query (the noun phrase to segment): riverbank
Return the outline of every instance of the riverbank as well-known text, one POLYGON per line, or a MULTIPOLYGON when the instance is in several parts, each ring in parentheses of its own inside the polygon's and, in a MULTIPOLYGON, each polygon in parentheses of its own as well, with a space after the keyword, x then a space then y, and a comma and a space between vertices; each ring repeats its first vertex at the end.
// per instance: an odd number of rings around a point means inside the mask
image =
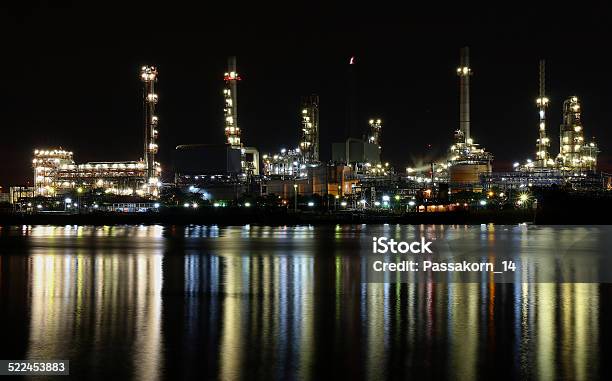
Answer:
POLYGON ((406 213, 400 214, 386 213, 340 212, 336 213, 316 212, 293 212, 282 210, 237 209, 204 209, 195 211, 169 210, 152 213, 99 213, 77 214, 48 214, 44 213, 22 214, 0 214, 0 225, 34 225, 38 224, 53 225, 102 225, 145 224, 208 224, 231 225, 257 224, 274 226, 283 225, 292 225, 355 224, 359 223, 378 224, 388 223, 411 224, 480 224, 485 223, 506 224, 527 223, 550 224, 606 224, 604 216, 593 216, 589 220, 585 216, 551 213, 536 213, 532 210, 506 210, 500 211, 490 210, 431 213, 406 213))

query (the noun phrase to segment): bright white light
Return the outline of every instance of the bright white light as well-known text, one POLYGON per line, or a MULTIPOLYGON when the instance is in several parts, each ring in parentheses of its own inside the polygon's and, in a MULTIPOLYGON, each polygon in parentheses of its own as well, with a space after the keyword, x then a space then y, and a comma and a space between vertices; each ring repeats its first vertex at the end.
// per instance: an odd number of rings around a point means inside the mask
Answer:
POLYGON ((517 162, 516 161, 513 165, 514 168, 517 168, 520 164, 517 162))
POLYGON ((308 202, 308 206, 311 207, 315 206, 314 205, 314 202, 310 201, 312 202, 308 202))
POLYGON ((341 204, 342 207, 346 207, 347 206, 347 202, 346 201, 342 201, 341 204))
POLYGON ((160 206, 160 204, 158 203, 154 203, 154 208, 159 208, 160 206))
POLYGON ((411 200, 411 201, 408 202, 409 207, 410 206, 414 206, 415 204, 415 202, 411 200))
POLYGON ((99 206, 98 204, 94 204, 93 207, 97 209, 99 206))
POLYGON ((219 207, 220 205, 220 204, 216 202, 212 205, 215 207, 219 207))
POLYGON ((198 206, 198 204, 197 203, 193 203, 192 206, 193 208, 197 208, 198 206))
POLYGON ((388 201, 390 200, 390 196, 386 195, 383 195, 382 198, 383 201, 388 201))
POLYGON ((43 206, 40 204, 38 204, 37 207, 37 209, 42 209, 43 206))
POLYGON ((188 203, 184 203, 184 207, 187 208, 191 205, 188 203))
POLYGON ((250 207, 251 206, 250 202, 245 202, 244 206, 246 207, 250 207))
POLYGON ((380 206, 380 202, 377 201, 373 204, 376 206, 380 206))
POLYGON ((480 200, 480 204, 481 206, 485 206, 487 203, 487 201, 485 200, 480 200))
POLYGON ((66 204, 70 204, 72 203, 72 199, 71 198, 67 198, 64 200, 66 204))

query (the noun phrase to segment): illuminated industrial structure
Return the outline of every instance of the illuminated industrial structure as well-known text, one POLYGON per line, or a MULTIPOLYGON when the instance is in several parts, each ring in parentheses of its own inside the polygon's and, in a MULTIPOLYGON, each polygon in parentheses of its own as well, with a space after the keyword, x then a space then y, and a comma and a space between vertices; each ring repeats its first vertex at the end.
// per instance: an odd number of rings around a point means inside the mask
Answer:
POLYGON ((241 133, 239 126, 238 128, 237 107, 237 82, 241 79, 236 70, 236 57, 233 56, 228 58, 228 67, 224 75, 225 86, 223 91, 224 97, 224 112, 225 134, 228 144, 233 148, 241 148, 242 146, 240 137, 241 133))
POLYGON ((299 146, 301 157, 301 162, 304 164, 314 164, 319 162, 319 99, 317 95, 310 95, 302 99, 302 121, 301 125, 302 131, 299 146))
MULTIPOLYGON (((548 138, 543 130, 542 125, 545 121, 543 111, 549 100, 543 94, 541 85, 540 96, 537 101, 540 111, 540 139, 538 139, 538 157, 534 160, 528 159, 524 164, 514 163, 515 172, 499 172, 483 176, 483 181, 488 189, 496 188, 505 190, 532 187, 564 186, 577 190, 592 190, 605 188, 609 182, 610 175, 596 172, 598 148, 594 142, 584 144, 583 129, 580 119, 580 104, 577 97, 572 96, 563 103, 564 117, 560 129, 560 152, 555 162, 548 157, 548 138), (541 144, 542 139, 546 139, 545 144, 541 144)), ((542 81, 542 61, 541 63, 541 83, 542 81)))
POLYGON ((263 173, 267 176, 285 178, 289 177, 300 178, 306 178, 308 173, 307 168, 320 166, 319 143, 319 97, 316 95, 310 95, 302 98, 300 117, 301 115, 299 146, 294 149, 288 149, 283 148, 279 153, 262 155, 264 169, 263 173))
POLYGON ((597 165, 597 156, 599 152, 598 148, 594 141, 585 144, 583 128, 581 121, 581 106, 578 98, 574 95, 563 102, 563 122, 560 126, 559 133, 560 148, 556 160, 552 159, 549 154, 550 140, 546 132, 546 111, 549 101, 545 94, 545 61, 540 59, 539 82, 539 96, 536 100, 539 112, 539 137, 537 141, 537 150, 535 160, 528 159, 524 164, 514 163, 515 172, 541 172, 545 174, 541 178, 563 179, 560 183, 564 183, 577 176, 585 176, 587 172, 595 172, 597 165))
POLYGON ((581 107, 577 96, 573 96, 563 102, 563 122, 560 127, 560 151, 557 160, 561 170, 576 171, 592 171, 596 169, 598 149, 594 142, 586 143, 584 141, 583 127, 581 121, 581 107))
POLYGON ((139 161, 103 162, 90 162, 82 164, 76 164, 73 158, 73 152, 61 148, 35 149, 32 163, 34 171, 34 195, 39 196, 51 197, 76 191, 82 191, 86 189, 100 189, 107 193, 122 195, 135 195, 153 197, 157 197, 159 193, 161 170, 161 165, 154 160, 158 151, 157 138, 158 119, 155 113, 155 106, 158 99, 154 85, 157 80, 157 71, 155 67, 144 65, 141 69, 141 77, 144 87, 143 95, 144 111, 144 157, 139 161))
POLYGON ((58 184, 57 178, 57 174, 60 169, 74 164, 73 157, 73 153, 59 148, 60 149, 44 150, 35 149, 34 154, 33 164, 34 174, 34 184, 35 194, 39 196, 55 196, 56 190, 62 183, 58 184))
POLYGON ((33 161, 35 181, 35 195, 40 196, 54 196, 67 193, 78 188, 85 189, 93 189, 98 188, 107 193, 126 195, 154 196, 157 194, 146 193, 152 189, 157 190, 159 184, 154 184, 154 187, 149 187, 146 181, 148 173, 146 164, 142 161, 108 162, 90 162, 82 164, 75 164, 72 152, 65 151, 61 149, 38 149, 34 151, 34 157, 33 161))
POLYGON ((471 136, 470 125, 470 87, 469 80, 472 73, 469 63, 469 51, 468 47, 463 47, 461 51, 460 67, 457 68, 457 74, 460 79, 460 106, 459 129, 455 133, 455 141, 450 150, 450 157, 448 162, 448 166, 450 175, 450 186, 453 191, 466 190, 479 190, 480 186, 480 176, 485 173, 490 173, 492 168, 492 154, 479 147, 474 142, 471 136))
POLYGON ((224 101, 224 130, 228 145, 234 149, 239 149, 241 152, 241 162, 243 177, 250 178, 251 175, 259 175, 259 153, 257 149, 253 147, 245 147, 241 140, 241 130, 238 124, 238 113, 237 82, 242 80, 237 71, 236 57, 231 55, 228 59, 228 65, 227 70, 224 74, 224 87, 223 91, 224 101))
POLYGON ((369 120, 370 132, 368 137, 368 141, 369 143, 377 145, 380 151, 382 150, 381 139, 382 124, 382 120, 379 118, 375 119, 371 119, 369 120))
POLYGON ((144 164, 146 171, 146 194, 157 196, 159 192, 159 175, 161 172, 160 164, 154 160, 158 150, 157 137, 158 139, 158 116, 155 115, 155 110, 158 100, 158 96, 155 90, 155 86, 158 74, 157 69, 153 66, 143 66, 141 69, 141 79, 143 83, 144 121, 144 164))
POLYGON ((264 175, 285 178, 296 177, 305 177, 307 174, 306 168, 309 166, 303 162, 303 155, 299 147, 293 150, 282 149, 279 153, 270 155, 268 154, 263 155, 264 175))
POLYGON ((537 147, 535 166, 541 168, 550 167, 554 165, 554 161, 549 154, 550 141, 546 132, 546 116, 545 114, 549 101, 545 94, 545 60, 540 60, 539 65, 539 95, 536 101, 539 111, 539 136, 536 143, 536 149, 537 147))

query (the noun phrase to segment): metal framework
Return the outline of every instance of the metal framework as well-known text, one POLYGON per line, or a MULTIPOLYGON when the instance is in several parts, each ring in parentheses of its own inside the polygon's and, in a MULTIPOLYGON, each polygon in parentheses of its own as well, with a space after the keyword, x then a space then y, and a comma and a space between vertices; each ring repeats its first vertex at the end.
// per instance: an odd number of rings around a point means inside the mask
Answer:
POLYGON ((319 97, 316 95, 312 95, 302 98, 302 108, 301 115, 302 119, 301 124, 301 137, 299 147, 301 154, 301 161, 306 164, 314 164, 319 162, 319 97))
POLYGON ((157 81, 158 74, 157 69, 153 66, 143 66, 141 69, 141 79, 143 83, 144 121, 144 164, 146 171, 145 175, 147 187, 146 193, 157 197, 159 190, 159 176, 161 171, 159 163, 155 161, 155 157, 158 151, 158 146, 157 142, 158 134, 158 118, 155 114, 155 110, 158 100, 158 96, 155 91, 155 85, 157 81))
POLYGON ((576 190, 601 190, 605 189, 605 181, 610 177, 604 173, 586 172, 570 172, 552 168, 538 169, 537 168, 530 171, 496 172, 480 175, 485 189, 495 189, 504 190, 517 189, 544 188, 555 186, 566 186, 576 190))
POLYGON ((81 191, 85 189, 102 189, 107 193, 126 195, 137 195, 155 198, 159 196, 161 169, 160 163, 154 160, 158 151, 157 139, 158 135, 158 118, 155 114, 155 109, 158 99, 155 89, 158 74, 156 68, 152 66, 143 66, 139 75, 143 83, 144 129, 143 159, 136 161, 104 162, 90 162, 82 164, 75 164, 72 152, 61 149, 35 149, 32 163, 34 171, 34 195, 39 196, 46 196, 51 197, 77 190, 81 191))
POLYGON ((557 159, 562 170, 579 171, 587 170, 591 171, 596 169, 596 162, 599 151, 595 143, 591 142, 587 144, 584 141, 583 127, 581 121, 581 106, 577 97, 573 96, 563 102, 563 123, 560 127, 560 151, 557 159))
POLYGON ((126 195, 138 195, 143 196, 148 195, 145 181, 147 174, 146 164, 142 161, 108 162, 92 162, 81 164, 75 164, 72 152, 66 151, 61 149, 45 149, 35 150, 33 162, 35 184, 34 191, 35 195, 50 197, 69 192, 77 188, 94 189, 102 189, 107 193, 126 195))
POLYGON ((56 177, 58 170, 62 167, 70 165, 74 165, 73 153, 60 148, 58 149, 36 149, 34 152, 34 159, 32 160, 34 172, 34 191, 37 196, 55 196, 57 189, 56 177))
POLYGON ((224 73, 224 78, 225 86, 223 91, 224 99, 224 115, 225 135, 227 139, 227 143, 234 148, 241 148, 242 146, 240 137, 241 133, 240 129, 238 126, 237 103, 237 82, 241 79, 236 70, 236 57, 228 57, 228 65, 227 72, 224 73))
POLYGON ((271 155, 265 154, 263 155, 264 175, 284 178, 287 177, 291 178, 304 177, 307 175, 307 165, 299 161, 303 158, 302 152, 299 148, 294 150, 281 149, 280 153, 271 155))
POLYGON ((370 133, 368 139, 369 143, 377 145, 380 152, 382 149, 381 135, 382 129, 382 120, 379 118, 375 119, 370 119, 369 121, 370 133))

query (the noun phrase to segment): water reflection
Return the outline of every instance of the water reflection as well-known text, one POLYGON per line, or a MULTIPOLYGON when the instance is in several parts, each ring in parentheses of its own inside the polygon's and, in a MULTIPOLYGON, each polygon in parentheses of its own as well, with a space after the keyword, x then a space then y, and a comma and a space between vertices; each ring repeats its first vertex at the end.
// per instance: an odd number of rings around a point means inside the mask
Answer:
MULTIPOLYGON (((2 358, 71 359, 72 374, 83 378, 156 380, 160 378, 267 379, 396 379, 411 375, 420 379, 453 379, 464 380, 503 378, 551 380, 556 379, 590 380, 610 376, 604 343, 611 338, 610 315, 611 286, 596 284, 497 284, 492 281, 468 284, 400 283, 362 283, 364 260, 354 249, 359 240, 384 231, 390 236, 423 235, 438 239, 458 230, 474 229, 474 242, 460 242, 475 249, 488 248, 488 241, 505 240, 523 248, 522 256, 533 250, 530 233, 497 227, 383 226, 348 225, 324 227, 227 227, 205 226, 170 227, 150 226, 118 227, 23 227, 0 229, 0 304, 3 326, 14 326, 14 333, 2 332, 2 358)), ((548 235, 570 239, 567 232, 547 231, 548 235)))
POLYGON ((159 376, 163 360, 161 356, 161 285, 162 279, 161 256, 142 254, 131 256, 116 254, 93 256, 86 254, 67 254, 59 255, 51 254, 33 254, 28 258, 30 267, 30 290, 31 296, 30 337, 26 359, 43 359, 64 358, 86 360, 85 364, 80 361, 73 362, 73 371, 80 372, 106 374, 137 375, 143 379, 154 380, 159 376), (116 360, 121 364, 117 372, 111 366, 116 360))

